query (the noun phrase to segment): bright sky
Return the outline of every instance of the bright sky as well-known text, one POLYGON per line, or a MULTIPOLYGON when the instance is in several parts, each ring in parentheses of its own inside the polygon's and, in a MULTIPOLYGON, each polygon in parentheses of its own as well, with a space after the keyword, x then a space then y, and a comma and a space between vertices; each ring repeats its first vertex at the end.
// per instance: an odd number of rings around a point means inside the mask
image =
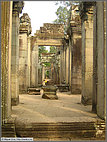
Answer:
POLYGON ((24 1, 25 4, 23 10, 22 9, 22 14, 20 14, 21 17, 23 13, 28 13, 29 16, 31 20, 32 32, 32 34, 33 36, 36 31, 37 30, 41 29, 39 28, 43 26, 43 23, 52 23, 57 17, 55 13, 57 10, 58 6, 55 5, 55 1, 24 1))

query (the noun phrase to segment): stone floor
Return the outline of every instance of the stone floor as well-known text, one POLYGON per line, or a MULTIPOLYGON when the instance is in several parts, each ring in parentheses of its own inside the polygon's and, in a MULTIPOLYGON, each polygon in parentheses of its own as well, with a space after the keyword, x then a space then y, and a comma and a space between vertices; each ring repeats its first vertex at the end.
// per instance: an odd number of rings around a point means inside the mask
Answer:
POLYGON ((13 106, 12 109, 12 116, 16 118, 16 121, 23 123, 32 123, 50 122, 83 122, 92 121, 96 120, 97 117, 96 114, 92 113, 91 110, 91 105, 85 106, 81 104, 81 95, 71 95, 70 92, 65 92, 63 93, 57 92, 58 98, 60 99, 56 100, 50 100, 44 99, 43 100, 42 95, 34 95, 22 94, 19 96, 20 104, 17 106, 13 106))

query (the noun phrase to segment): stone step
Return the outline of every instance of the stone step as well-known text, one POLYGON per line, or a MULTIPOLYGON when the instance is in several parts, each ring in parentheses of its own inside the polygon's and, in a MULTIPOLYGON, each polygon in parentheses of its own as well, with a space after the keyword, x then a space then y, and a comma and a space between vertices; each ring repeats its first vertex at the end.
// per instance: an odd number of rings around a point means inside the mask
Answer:
POLYGON ((96 136, 96 131, 95 130, 85 131, 86 130, 81 131, 75 130, 77 131, 59 131, 55 130, 57 131, 17 131, 18 136, 23 137, 30 137, 28 136, 35 138, 45 138, 43 137, 50 138, 60 138, 58 137, 67 138, 67 137, 74 138, 78 138, 76 137, 83 138, 81 137, 87 138, 91 138, 96 136))
POLYGON ((16 137, 15 128, 15 124, 13 123, 7 123, 3 125, 2 128, 2 132, 1 136, 4 137, 16 137))
POLYGON ((98 139, 102 139, 101 140, 105 138, 105 123, 99 123, 99 124, 95 122, 72 122, 70 123, 38 123, 26 124, 22 125, 20 124, 16 124, 16 132, 18 136, 23 137, 30 137, 28 136, 35 138, 68 138, 72 139, 81 138, 98 139))

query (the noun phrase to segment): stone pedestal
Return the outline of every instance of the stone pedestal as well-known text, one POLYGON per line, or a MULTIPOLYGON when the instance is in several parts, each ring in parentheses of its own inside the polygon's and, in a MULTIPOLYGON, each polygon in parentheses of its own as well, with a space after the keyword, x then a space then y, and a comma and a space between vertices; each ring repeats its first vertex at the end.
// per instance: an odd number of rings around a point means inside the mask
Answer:
POLYGON ((31 95, 40 95, 40 88, 28 88, 28 94, 31 95))
POLYGON ((42 89, 43 89, 43 93, 42 98, 47 99, 54 100, 58 99, 58 96, 56 95, 57 87, 49 85, 45 86, 43 86, 42 89))

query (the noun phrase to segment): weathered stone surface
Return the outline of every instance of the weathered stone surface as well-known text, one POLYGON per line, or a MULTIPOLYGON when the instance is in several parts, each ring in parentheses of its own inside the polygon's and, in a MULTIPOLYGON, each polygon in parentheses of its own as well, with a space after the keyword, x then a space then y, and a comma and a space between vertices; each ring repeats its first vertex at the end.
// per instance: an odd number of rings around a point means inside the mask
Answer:
POLYGON ((58 88, 60 92, 68 92, 69 90, 69 85, 65 84, 60 84, 62 85, 57 85, 58 88))
POLYGON ((35 36, 41 39, 46 38, 44 39, 49 38, 51 37, 52 38, 58 37, 56 38, 63 38, 64 36, 64 25, 62 24, 58 24, 44 23, 43 27, 40 27, 40 31, 39 29, 35 34, 35 36))
POLYGON ((28 91, 29 95, 40 95, 40 88, 28 88, 28 91))
POLYGON ((31 21, 27 13, 23 13, 23 14, 20 18, 19 34, 19 93, 27 93, 27 88, 30 87, 30 61, 31 63, 30 54, 31 54, 30 51, 31 53, 30 48, 30 35, 32 30, 31 27, 31 21))
POLYGON ((48 85, 43 87, 42 86, 43 92, 42 98, 46 99, 50 99, 53 100, 58 99, 58 96, 56 95, 57 87, 55 86, 48 85))

